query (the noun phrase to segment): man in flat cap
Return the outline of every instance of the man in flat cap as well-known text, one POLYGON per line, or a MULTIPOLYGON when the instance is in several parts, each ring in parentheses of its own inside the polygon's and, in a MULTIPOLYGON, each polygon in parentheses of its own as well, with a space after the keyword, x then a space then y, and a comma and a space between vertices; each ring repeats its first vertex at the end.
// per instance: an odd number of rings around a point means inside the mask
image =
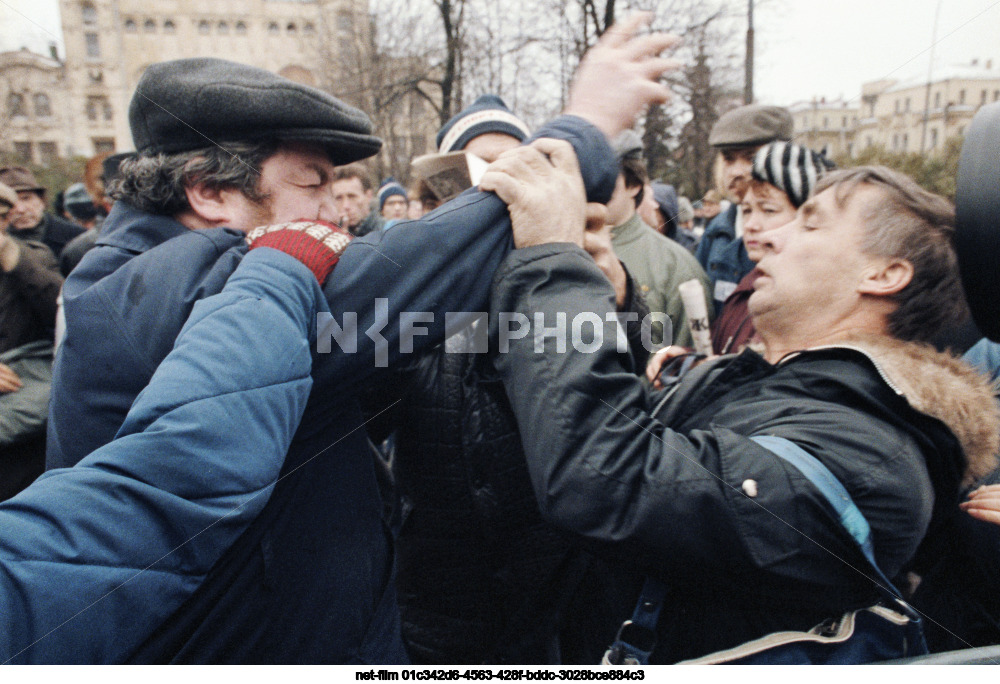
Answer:
POLYGON ((753 267, 742 244, 742 219, 739 206, 748 188, 754 154, 761 146, 778 140, 790 141, 793 133, 792 117, 785 108, 773 106, 748 105, 729 111, 718 119, 709 136, 709 143, 719 151, 717 163, 718 182, 733 204, 709 223, 695 253, 697 259, 708 275, 712 284, 712 293, 717 313, 739 282, 753 267))
MULTIPOLYGON (((356 393, 378 369, 398 359, 406 342, 416 351, 445 338, 445 311, 480 311, 487 300, 491 274, 512 244, 506 207, 495 195, 471 190, 452 201, 452 210, 410 223, 406 231, 380 231, 352 240, 323 289, 334 316, 318 323, 318 349, 313 361, 312 392, 278 480, 265 507, 207 575, 158 624, 121 617, 120 650, 130 662, 404 662, 392 576, 392 550, 356 393), (431 312, 434 320, 406 340, 400 319, 407 312, 431 312)), ((191 59, 152 65, 140 80, 130 108, 130 122, 138 157, 121 165, 122 180, 110 192, 117 200, 96 244, 70 276, 64 290, 66 335, 56 363, 50 419, 48 465, 70 466, 115 436, 131 404, 173 345, 195 302, 220 290, 246 251, 245 234, 256 226, 297 220, 336 221, 331 186, 335 168, 374 154, 379 146, 366 116, 329 95, 251 67, 215 59, 191 59)), ((641 108, 668 95, 656 79, 672 63, 652 57, 673 42, 663 35, 632 38, 642 19, 635 18, 594 48, 579 70, 566 113, 543 127, 539 134, 570 141, 576 151, 590 198, 606 202, 614 179, 613 157, 606 140, 628 126, 641 108), (608 98, 608 82, 619 91, 608 98)), ((205 359, 206 372, 227 373, 227 359, 205 359)), ((262 370, 281 363, 282 350, 274 349, 273 357, 260 359, 262 370)), ((240 415, 232 415, 233 431, 240 431, 240 415)))
POLYGON ((40 242, 46 245, 58 258, 67 243, 85 231, 82 227, 45 211, 45 199, 46 189, 39 184, 31 170, 23 166, 0 167, 0 181, 16 192, 18 200, 7 216, 8 230, 20 239, 40 242))
POLYGON ((44 469, 45 408, 47 401, 47 385, 41 377, 47 378, 51 370, 53 328, 55 324, 57 298, 63 283, 52 251, 39 241, 21 239, 6 224, 7 218, 20 201, 18 192, 0 182, 0 501, 11 497, 35 479, 44 469))

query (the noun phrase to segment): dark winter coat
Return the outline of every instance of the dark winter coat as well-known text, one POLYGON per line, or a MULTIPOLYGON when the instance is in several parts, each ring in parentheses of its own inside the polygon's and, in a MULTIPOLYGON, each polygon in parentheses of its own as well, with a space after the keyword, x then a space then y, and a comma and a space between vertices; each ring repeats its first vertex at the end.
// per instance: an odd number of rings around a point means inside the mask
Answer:
POLYGON ((0 270, 0 353, 34 341, 53 338, 57 307, 57 300, 63 280, 51 250, 42 243, 30 241, 26 242, 15 238, 20 249, 20 256, 14 269, 8 273, 0 270))
POLYGON ((33 228, 19 230, 9 229, 9 233, 22 240, 32 240, 41 242, 51 249, 56 258, 60 257, 65 246, 75 238, 85 232, 84 228, 72 222, 49 213, 44 213, 41 222, 33 228))
POLYGON ((733 203, 726 211, 719 214, 708 224, 695 252, 695 257, 707 274, 712 286, 712 297, 715 304, 715 314, 719 313, 725 301, 743 277, 752 270, 755 264, 749 258, 741 239, 736 237, 735 225, 739 207, 733 203))
MULTIPOLYGON (((496 330, 489 340, 490 353, 473 353, 477 341, 488 342, 485 320, 475 330, 465 329, 392 376, 380 404, 389 405, 398 398, 388 422, 380 426, 382 434, 396 428, 393 470, 402 500, 402 525, 398 537, 398 586, 404 640, 415 663, 596 663, 611 640, 639 581, 582 551, 574 540, 542 519, 531 486, 517 425, 493 361, 497 348, 496 330)), ((648 353, 641 345, 639 322, 649 312, 631 279, 626 310, 637 314, 637 321, 626 326, 631 353, 627 363, 634 373, 643 374, 648 353)))
MULTIPOLYGON (((473 311, 485 305, 493 270, 510 248, 509 221, 504 203, 493 194, 470 191, 420 220, 356 239, 347 247, 323 290, 338 326, 348 326, 346 313, 357 313, 357 348, 351 353, 318 354, 311 373, 315 386, 283 466, 282 475, 266 506, 191 593, 189 599, 129 659, 136 662, 397 662, 404 661, 392 575, 392 548, 377 489, 375 470, 356 393, 379 367, 400 359, 402 312, 435 312, 426 336, 416 336, 417 348, 444 339, 445 311, 473 311)), ((56 359, 49 424, 48 466, 70 466, 116 435, 132 403, 171 348, 194 303, 220 290, 246 251, 243 234, 224 228, 192 231, 166 217, 148 215, 118 201, 108 217, 96 244, 69 277, 64 292, 66 336, 56 359)), ((590 198, 606 202, 617 173, 611 152, 601 132, 576 117, 562 117, 541 128, 539 134, 568 140, 578 152, 590 198)), ((334 343, 326 325, 319 331, 319 347, 334 343)))
MULTIPOLYGON (((988 387, 966 365, 925 347, 877 337, 795 353, 774 366, 750 350, 696 369, 662 407, 617 360, 611 342, 595 353, 534 353, 531 337, 511 342, 510 354, 498 356, 497 365, 519 423, 533 483, 544 515, 554 522, 595 542, 660 578, 670 589, 653 661, 673 662, 710 653, 775 631, 808 629, 826 619, 875 602, 872 585, 853 569, 864 561, 822 495, 798 470, 750 438, 765 435, 787 438, 821 461, 842 482, 872 527, 876 559, 887 576, 895 577, 915 555, 922 540, 954 508, 961 480, 992 469, 1000 426, 988 387)), ((584 251, 559 244, 514 251, 498 273, 492 306, 495 311, 525 312, 590 311, 601 294, 612 311, 611 289, 584 251)))

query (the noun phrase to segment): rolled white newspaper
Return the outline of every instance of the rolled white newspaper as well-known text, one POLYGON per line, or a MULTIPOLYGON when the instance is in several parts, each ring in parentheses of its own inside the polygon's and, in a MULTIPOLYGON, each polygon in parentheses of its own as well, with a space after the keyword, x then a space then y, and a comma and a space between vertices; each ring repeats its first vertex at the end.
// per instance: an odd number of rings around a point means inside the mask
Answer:
POLYGON ((711 337, 704 288, 696 278, 680 284, 678 287, 692 335, 696 352, 707 355, 711 355, 712 351, 711 337))

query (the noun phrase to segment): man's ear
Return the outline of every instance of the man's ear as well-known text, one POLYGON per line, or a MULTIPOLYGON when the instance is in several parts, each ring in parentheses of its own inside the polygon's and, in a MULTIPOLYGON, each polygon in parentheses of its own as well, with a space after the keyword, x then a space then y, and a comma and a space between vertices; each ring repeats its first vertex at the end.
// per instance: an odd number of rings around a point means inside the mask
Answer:
POLYGON ((192 212, 204 223, 211 226, 227 224, 232 220, 230 203, 226 201, 226 191, 202 182, 196 182, 190 185, 185 185, 185 193, 192 212))
POLYGON ((896 294, 909 285, 913 278, 914 270, 912 263, 906 260, 892 259, 877 262, 865 271, 858 289, 859 293, 877 296, 890 296, 896 294))

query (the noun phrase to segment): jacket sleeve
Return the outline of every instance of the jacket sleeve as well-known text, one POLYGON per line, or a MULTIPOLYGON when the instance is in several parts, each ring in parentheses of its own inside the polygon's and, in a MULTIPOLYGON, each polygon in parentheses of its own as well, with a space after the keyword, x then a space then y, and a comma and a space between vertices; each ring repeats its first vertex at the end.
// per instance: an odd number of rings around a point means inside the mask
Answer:
MULTIPOLYGON (((606 329, 599 349, 560 348, 555 337, 544 339, 540 323, 552 330, 563 315, 569 328, 578 312, 597 312, 602 318, 614 308, 611 286, 582 249, 567 245, 544 245, 513 251, 496 276, 492 317, 523 315, 531 321, 531 333, 510 339, 508 352, 497 355, 496 362, 519 425, 534 489, 543 514, 556 524, 601 544, 678 584, 702 581, 710 574, 734 578, 762 572, 825 586, 858 589, 847 568, 831 561, 823 547, 848 558, 854 549, 818 493, 798 471, 749 438, 754 434, 739 434, 718 424, 682 435, 654 419, 641 381, 622 366, 615 349, 615 332, 606 329), (746 494, 751 480, 753 497, 746 494)), ((761 434, 788 435, 792 424, 763 426, 761 434)))
MULTIPOLYGON (((402 355, 432 347, 473 320, 462 312, 485 312, 493 273, 513 246, 506 206, 496 195, 472 188, 420 220, 403 222, 386 231, 378 231, 350 242, 324 289, 334 315, 319 327, 319 356, 314 377, 317 385, 361 383, 377 370, 395 362, 402 355)), ((602 132, 578 117, 562 116, 541 127, 533 137, 550 137, 570 141, 577 155, 589 201, 607 202, 613 190, 618 171, 614 156, 602 132)))
POLYGON ((64 280, 60 273, 55 257, 47 247, 39 243, 17 240, 20 256, 16 265, 9 275, 23 298, 31 307, 40 324, 51 328, 55 324, 57 308, 57 299, 64 280))
POLYGON ((310 341, 317 309, 326 306, 314 277, 305 267, 284 254, 264 248, 249 253, 220 293, 197 303, 175 346, 134 403, 117 437, 72 468, 47 472, 23 492, 0 507, 0 662, 111 663, 122 660, 192 594, 208 571, 265 506, 310 392, 310 341))

